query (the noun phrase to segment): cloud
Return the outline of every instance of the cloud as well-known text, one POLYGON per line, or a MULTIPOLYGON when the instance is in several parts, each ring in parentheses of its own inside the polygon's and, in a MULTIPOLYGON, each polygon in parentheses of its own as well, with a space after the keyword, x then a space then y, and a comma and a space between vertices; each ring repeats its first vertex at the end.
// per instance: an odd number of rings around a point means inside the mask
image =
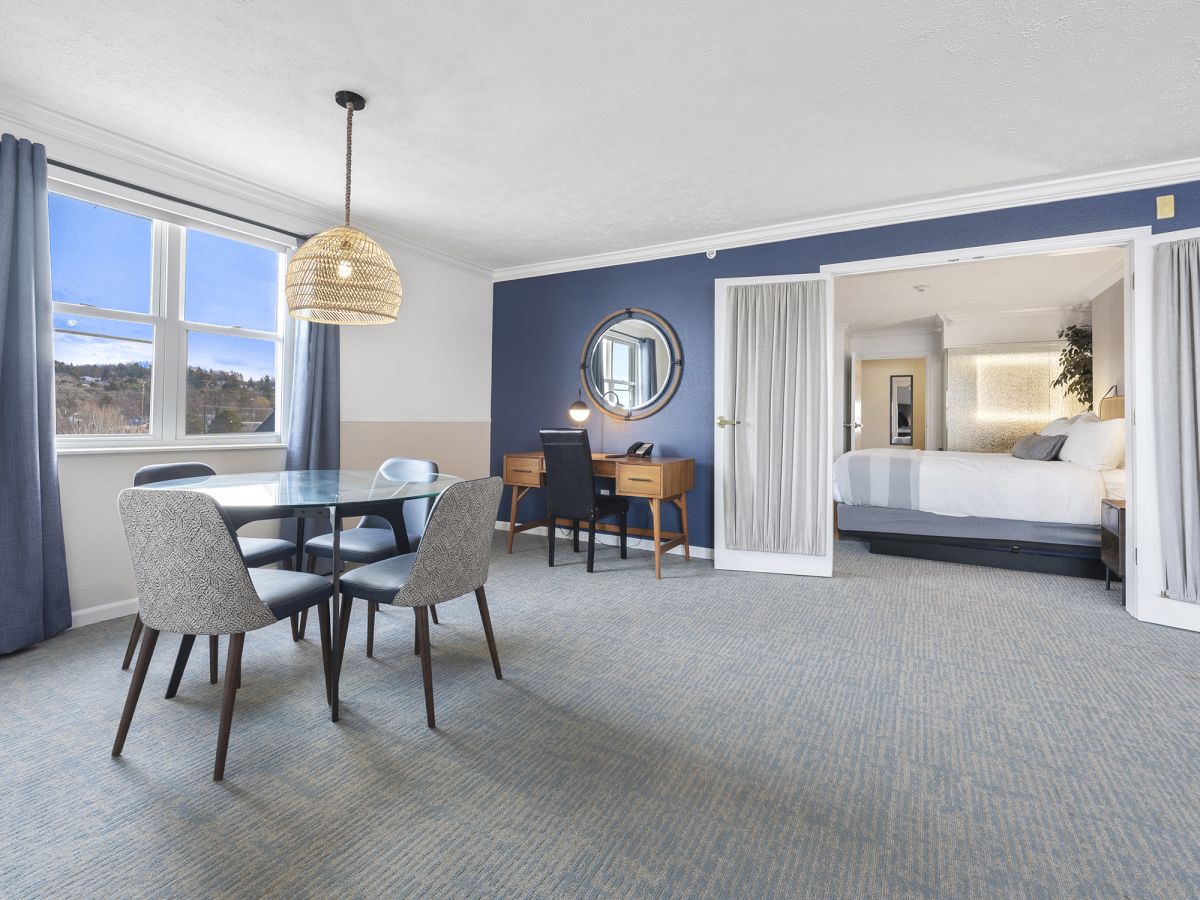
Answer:
POLYGON ((147 356, 148 347, 144 344, 79 335, 59 332, 55 336, 55 360, 69 364, 91 364, 140 363, 149 366, 151 361, 147 356))

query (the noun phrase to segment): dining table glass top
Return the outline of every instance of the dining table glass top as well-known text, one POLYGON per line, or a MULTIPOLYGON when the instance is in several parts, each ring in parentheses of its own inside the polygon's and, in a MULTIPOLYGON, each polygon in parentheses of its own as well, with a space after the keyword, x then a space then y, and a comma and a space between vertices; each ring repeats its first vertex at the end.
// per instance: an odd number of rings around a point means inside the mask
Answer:
POLYGON ((161 490, 193 490, 209 495, 224 509, 251 509, 278 508, 301 509, 377 503, 439 496, 446 488, 463 479, 450 475, 430 475, 417 480, 400 481, 390 480, 374 470, 341 469, 330 470, 276 471, 215 475, 171 480, 144 485, 142 489, 161 490))

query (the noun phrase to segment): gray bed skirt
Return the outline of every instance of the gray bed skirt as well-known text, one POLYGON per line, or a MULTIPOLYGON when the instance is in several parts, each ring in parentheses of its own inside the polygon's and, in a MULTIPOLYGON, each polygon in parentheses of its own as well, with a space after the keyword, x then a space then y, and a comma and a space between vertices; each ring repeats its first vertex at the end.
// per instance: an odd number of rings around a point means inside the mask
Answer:
POLYGON ((992 540, 1087 547, 1100 547, 1100 526, 1093 526, 975 517, 946 516, 913 510, 851 505, 839 503, 837 507, 837 526, 839 531, 849 532, 955 538, 959 539, 992 540))

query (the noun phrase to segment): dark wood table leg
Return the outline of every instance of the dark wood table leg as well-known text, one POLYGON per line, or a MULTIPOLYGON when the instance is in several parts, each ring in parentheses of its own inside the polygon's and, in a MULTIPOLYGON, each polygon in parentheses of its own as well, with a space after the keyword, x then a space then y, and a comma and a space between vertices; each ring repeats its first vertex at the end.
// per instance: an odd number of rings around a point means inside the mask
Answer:
POLYGON ((343 640, 342 636, 340 584, 340 520, 336 506, 331 506, 328 511, 332 528, 332 594, 330 600, 331 637, 330 644, 330 685, 329 698, 331 710, 331 721, 335 722, 339 721, 339 683, 342 658, 341 647, 343 640))

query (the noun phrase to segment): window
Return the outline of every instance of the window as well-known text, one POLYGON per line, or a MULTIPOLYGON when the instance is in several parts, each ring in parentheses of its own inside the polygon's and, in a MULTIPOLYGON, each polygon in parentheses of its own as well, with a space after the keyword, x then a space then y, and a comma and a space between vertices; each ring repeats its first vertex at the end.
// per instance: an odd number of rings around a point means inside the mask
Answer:
POLYGON ((614 337, 606 335, 601 341, 602 365, 603 377, 602 386, 605 396, 612 395, 616 397, 615 405, 631 409, 635 404, 634 396, 637 380, 638 359, 636 342, 622 337, 614 337))
POLYGON ((272 443, 281 441, 281 374, 285 368, 286 321, 281 291, 288 247, 158 213, 130 203, 72 188, 70 193, 52 193, 49 197, 57 424, 60 446, 125 445, 172 443, 272 443))

